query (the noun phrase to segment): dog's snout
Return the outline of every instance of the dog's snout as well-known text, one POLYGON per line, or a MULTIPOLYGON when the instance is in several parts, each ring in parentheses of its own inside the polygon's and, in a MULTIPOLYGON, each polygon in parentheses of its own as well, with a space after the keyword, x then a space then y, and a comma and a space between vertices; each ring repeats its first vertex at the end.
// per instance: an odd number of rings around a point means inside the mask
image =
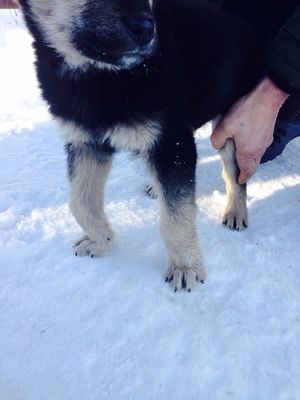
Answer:
POLYGON ((138 45, 143 47, 144 46, 148 45, 150 43, 154 36, 154 22, 152 18, 148 17, 132 17, 134 18, 130 18, 127 22, 127 26, 131 35, 137 43, 138 45))

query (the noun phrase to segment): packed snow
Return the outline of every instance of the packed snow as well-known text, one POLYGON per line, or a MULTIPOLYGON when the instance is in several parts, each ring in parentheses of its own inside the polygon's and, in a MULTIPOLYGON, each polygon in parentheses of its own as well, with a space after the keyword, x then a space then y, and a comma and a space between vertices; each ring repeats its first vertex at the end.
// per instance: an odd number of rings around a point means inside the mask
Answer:
POLYGON ((300 272, 299 268, 300 244, 300 139, 295 139, 275 161, 262 166, 249 185, 249 204, 251 224, 246 232, 238 233, 227 230, 220 223, 225 204, 225 196, 219 157, 211 147, 209 137, 211 130, 209 123, 196 134, 199 156, 197 178, 198 225, 209 275, 207 282, 190 294, 184 291, 176 293, 163 279, 168 257, 158 230, 159 211, 157 201, 147 199, 142 190, 149 181, 142 161, 124 153, 117 154, 107 188, 106 209, 117 234, 117 244, 113 251, 101 258, 76 258, 71 247, 81 232, 68 209, 68 191, 63 142, 40 96, 34 72, 31 41, 19 16, 7 11, 0 11, 0 18, 0 344, 0 400, 226 400, 300 400, 300 272))

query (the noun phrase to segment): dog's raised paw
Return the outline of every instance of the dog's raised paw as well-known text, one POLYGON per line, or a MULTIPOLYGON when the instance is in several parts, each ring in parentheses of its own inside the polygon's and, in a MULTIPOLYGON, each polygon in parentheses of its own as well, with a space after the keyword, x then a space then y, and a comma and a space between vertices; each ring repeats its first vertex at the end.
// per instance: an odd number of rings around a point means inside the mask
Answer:
POLYGON ((111 249, 113 246, 113 236, 104 238, 98 241, 94 241, 90 239, 87 235, 85 235, 78 241, 77 241, 73 247, 76 256, 84 256, 97 257, 101 256, 111 249))
POLYGON ((144 190, 145 194, 151 199, 157 199, 157 193, 154 186, 152 185, 147 185, 144 190))
POLYGON ((169 282, 174 288, 175 292, 181 289, 185 289, 189 292, 196 287, 198 282, 204 283, 206 279, 207 275, 206 268, 201 264, 190 267, 180 266, 171 265, 167 270, 165 278, 165 282, 169 282))
POLYGON ((227 227, 228 229, 240 231, 245 230, 248 226, 248 219, 247 210, 238 210, 237 212, 233 210, 229 210, 228 212, 225 212, 223 219, 223 225, 227 227))

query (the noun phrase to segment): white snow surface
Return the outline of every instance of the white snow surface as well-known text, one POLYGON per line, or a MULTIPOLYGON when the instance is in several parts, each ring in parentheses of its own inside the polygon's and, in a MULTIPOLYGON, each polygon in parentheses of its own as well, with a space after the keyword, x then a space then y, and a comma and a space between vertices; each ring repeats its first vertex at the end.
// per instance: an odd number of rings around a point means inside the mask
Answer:
POLYGON ((0 400, 219 400, 300 400, 300 273, 299 269, 300 221, 300 140, 294 140, 274 162, 262 166, 249 185, 249 204, 251 224, 246 232, 238 233, 227 230, 220 223, 225 204, 225 197, 219 157, 211 147, 209 139, 211 128, 209 124, 196 133, 199 155, 197 177, 198 225, 209 275, 207 282, 190 294, 184 291, 176 294, 163 280, 167 262, 167 255, 158 230, 159 212, 157 202, 144 197, 143 188, 149 182, 143 162, 124 153, 117 154, 107 188, 106 209, 117 234, 117 247, 102 258, 75 258, 71 246, 81 233, 68 208, 68 190, 63 143, 40 95, 34 72, 30 39, 19 16, 15 17, 7 11, 0 11, 0 335, 0 400))

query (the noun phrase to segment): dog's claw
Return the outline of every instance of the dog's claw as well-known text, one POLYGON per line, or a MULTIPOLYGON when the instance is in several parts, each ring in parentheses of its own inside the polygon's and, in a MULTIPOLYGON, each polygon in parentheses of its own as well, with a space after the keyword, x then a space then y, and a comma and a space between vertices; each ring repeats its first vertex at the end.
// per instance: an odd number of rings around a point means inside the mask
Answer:
POLYGON ((248 227, 247 223, 243 220, 239 220, 236 218, 235 218, 232 220, 224 219, 222 224, 231 230, 242 231, 248 227))
POLYGON ((107 232, 109 233, 102 238, 101 237, 99 241, 100 242, 91 240, 87 235, 84 235, 80 240, 75 243, 75 248, 76 256, 88 256, 92 258, 101 256, 103 254, 111 248, 113 244, 113 236, 112 232, 107 232))
POLYGON ((157 199, 157 193, 155 192, 155 188, 151 185, 147 185, 144 190, 144 193, 151 199, 157 199))
POLYGON ((204 283, 206 276, 206 271, 203 265, 199 263, 199 264, 192 267, 174 267, 172 264, 169 268, 166 275, 166 282, 172 283, 173 290, 176 292, 184 288, 189 294, 196 285, 197 281, 204 283))
POLYGON ((237 222, 236 218, 235 219, 234 217, 233 226, 234 231, 237 227, 237 222))

